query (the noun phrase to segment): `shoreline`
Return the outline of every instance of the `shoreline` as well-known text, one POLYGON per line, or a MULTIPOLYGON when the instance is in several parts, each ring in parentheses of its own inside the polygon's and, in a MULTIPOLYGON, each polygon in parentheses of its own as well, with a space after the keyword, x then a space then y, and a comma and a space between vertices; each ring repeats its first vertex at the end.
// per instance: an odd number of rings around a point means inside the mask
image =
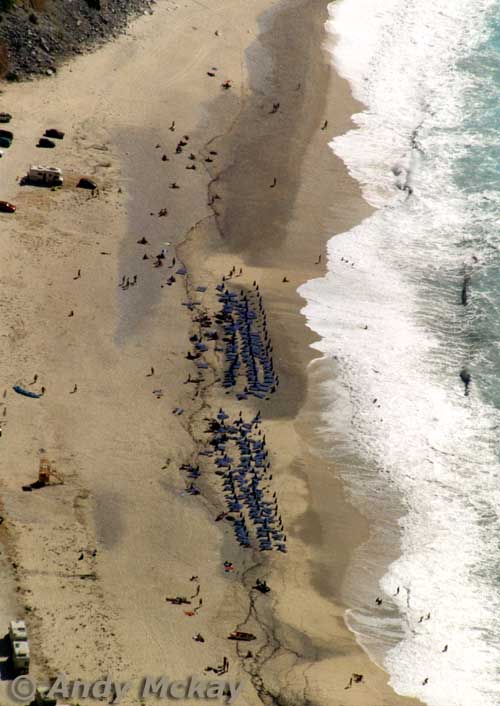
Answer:
MULTIPOLYGON (((54 117, 80 71, 85 67, 78 99, 65 118, 74 120, 75 139, 64 157, 66 169, 78 156, 100 183, 101 194, 96 203, 70 190, 53 195, 11 191, 27 214, 13 229, 3 274, 34 242, 22 241, 20 229, 31 225, 41 230, 37 261, 18 274, 28 291, 15 301, 23 310, 22 371, 18 370, 19 339, 13 339, 3 371, 5 379, 32 376, 35 362, 49 381, 42 417, 9 398, 9 421, 21 438, 9 438, 2 481, 9 520, 14 524, 22 590, 29 593, 40 626, 36 629, 37 676, 48 672, 40 656, 48 656, 49 670, 62 665, 89 674, 105 667, 98 659, 105 649, 108 667, 127 678, 164 669, 165 655, 172 675, 203 669, 211 659, 191 639, 195 629, 209 636, 210 654, 228 652, 227 629, 254 620, 266 639, 252 663, 230 657, 232 674, 247 675, 253 688, 244 689, 248 705, 300 696, 315 703, 348 703, 370 706, 376 697, 386 704, 412 703, 392 693, 385 673, 373 665, 344 625, 343 606, 315 593, 312 583, 323 580, 326 550, 332 544, 343 547, 334 563, 335 581, 326 588, 336 599, 349 554, 348 539, 365 540, 366 524, 346 501, 334 470, 312 448, 313 403, 304 372, 315 354, 309 345, 315 338, 306 327, 296 286, 324 270, 313 263, 325 247, 324 233, 343 232, 365 211, 358 189, 327 145, 329 132, 319 130, 324 118, 334 131, 347 129, 353 104, 347 85, 334 72, 321 48, 326 2, 297 2, 287 8, 261 1, 253 8, 214 9, 193 60, 189 42, 200 7, 176 16, 165 57, 148 55, 151 40, 162 46, 161 28, 154 31, 142 19, 133 24, 130 37, 67 66, 48 88, 44 106, 54 117), (166 246, 169 259, 174 253, 171 241, 188 269, 189 286, 213 285, 236 264, 245 271, 237 286, 258 280, 264 298, 282 386, 274 398, 261 406, 278 494, 289 536, 289 554, 265 561, 272 590, 271 602, 252 593, 250 587, 265 565, 237 551, 231 532, 213 524, 212 485, 208 484, 206 502, 184 496, 178 466, 194 456, 207 406, 215 411, 226 398, 210 383, 199 402, 181 382, 194 371, 185 355, 194 324, 182 302, 187 291, 181 283, 163 291, 164 272, 152 268, 153 255, 166 246), (35 498, 29 510, 19 500, 19 478, 12 479, 4 472, 16 459, 23 482, 36 472, 36 449, 43 445, 63 464, 67 483, 35 498), (187 576, 203 571, 202 586, 211 586, 195 623, 165 606, 163 593, 185 592, 187 576), (128 106, 136 133, 127 125, 113 80, 123 74, 122 62, 133 73, 129 80, 151 75, 153 79, 128 106), (188 187, 184 161, 176 160, 172 148, 185 132, 201 161, 209 149, 217 152, 214 166, 194 173, 188 187), (96 584, 72 583, 75 547, 83 547, 84 562, 98 577, 96 584), (224 77, 234 81, 232 90, 221 94, 219 77, 207 85, 206 71, 223 58, 224 77), (73 270, 79 265, 93 273, 89 288, 74 296, 73 270), (116 295, 121 275, 138 275, 138 290, 116 295), (84 656, 56 643, 77 631, 84 656), (52 327, 66 354, 51 347, 45 327, 31 328, 40 320, 52 327), (164 399, 155 399, 146 376, 151 365, 164 399), (364 682, 347 693, 344 689, 352 672, 364 674, 364 682), (234 578, 225 576, 220 567, 228 555, 238 568, 234 578), (67 309, 77 300, 76 326, 68 332, 67 309), (97 69, 108 78, 94 96, 93 77, 97 69), (78 370, 79 391, 68 408, 67 396, 78 370), (57 557, 60 568, 49 578, 40 572, 57 557), (210 200, 218 194, 216 225, 206 198, 207 188, 210 200), (333 527, 324 522, 330 502, 335 508, 333 527), (187 409, 186 417, 171 417, 174 404, 187 409), (269 200, 269 185, 277 177, 276 200, 269 200), (171 179, 182 187, 175 195, 166 188, 171 179), (242 54, 242 42, 250 32, 252 45, 242 54), (106 640, 95 646, 95 632, 106 632, 106 640), (213 37, 215 28, 225 44, 222 52, 213 37), (277 114, 268 116, 273 100, 281 103, 277 114), (66 599, 62 596, 60 571, 66 576, 66 599), (235 19, 242 25, 235 37, 230 31, 235 19), (170 121, 176 120, 179 132, 168 134, 170 121), (170 211, 164 220, 155 214, 164 206, 170 211), (148 236, 146 249, 136 243, 141 235, 148 236), (96 234, 95 247, 87 237, 89 229, 96 234), (43 532, 31 532, 43 517, 43 532), (143 129, 155 125, 157 138, 143 129), (88 611, 74 619, 87 600, 88 611), (86 96, 93 99, 81 115, 86 96), (97 545, 97 562, 90 556, 97 545)), ((23 97, 21 138, 38 130, 25 99, 30 87, 15 86, 7 94, 23 97)), ((25 151, 14 165, 18 173, 25 151)), ((210 292, 204 305, 213 306, 210 292)))
MULTIPOLYGON (((215 213, 219 232, 209 240, 209 249, 192 257, 198 267, 205 258, 209 260, 211 269, 218 258, 212 254, 218 247, 222 252, 221 262, 251 272, 237 283, 249 284, 254 274, 267 298, 266 309, 273 313, 270 322, 274 346, 280 358, 280 377, 285 379, 285 388, 267 405, 266 416, 278 430, 267 429, 267 435, 272 435, 274 455, 282 454, 295 470, 297 490, 304 495, 303 486, 310 486, 305 494, 315 495, 314 501, 310 500, 303 514, 295 502, 287 501, 288 510, 293 504, 297 525, 305 525, 301 532, 309 547, 301 546, 301 551, 310 552, 311 543, 323 544, 323 551, 330 543, 317 537, 328 532, 336 547, 342 537, 344 548, 327 573, 338 575, 327 580, 317 578, 316 585, 322 587, 325 599, 334 596, 343 603, 341 583, 338 576, 342 577, 352 552, 353 526, 357 525, 354 546, 363 542, 368 535, 368 522, 347 500, 339 478, 330 478, 331 491, 324 497, 324 477, 317 477, 316 483, 302 471, 309 460, 336 475, 331 463, 326 463, 323 453, 312 449, 317 432, 314 428, 319 417, 318 409, 311 410, 311 384, 306 383, 306 368, 320 360, 311 345, 317 336, 305 326, 305 320, 301 313, 303 299, 299 296, 290 273, 304 280, 318 275, 319 266, 304 266, 304 260, 325 252, 324 232, 327 226, 331 232, 345 232, 373 211, 362 199, 358 185, 348 176, 346 166, 326 147, 322 153, 316 148, 306 168, 313 172, 312 162, 322 161, 323 170, 329 172, 324 163, 333 163, 329 170, 341 183, 339 191, 347 201, 336 218, 328 217, 319 225, 315 222, 318 246, 300 247, 300 229, 305 223, 293 212, 294 188, 298 193, 303 183, 297 172, 287 173, 284 188, 280 195, 281 202, 277 208, 270 205, 258 184, 271 182, 271 176, 279 170, 280 145, 293 143, 297 138, 288 133, 281 122, 278 134, 263 124, 275 99, 279 100, 283 86, 273 84, 268 75, 262 76, 255 67, 255 74, 248 79, 258 92, 253 105, 246 103, 244 112, 239 119, 240 131, 232 137, 237 147, 222 143, 223 149, 238 155, 238 163, 233 162, 216 177, 216 193, 222 196, 215 213), (312 506, 322 506, 324 518, 330 501, 335 503, 335 510, 342 519, 329 528, 322 527, 321 512, 314 512, 312 506), (284 272, 294 285, 285 294, 279 278, 284 272), (292 437, 295 458, 283 447, 283 436, 290 445, 292 437), (273 171, 273 158, 269 151, 277 155, 278 168, 273 171), (285 362, 285 350, 293 350, 294 355, 285 362), (283 236, 283 245, 276 233, 271 234, 273 227, 283 236), (304 444, 312 453, 299 450, 299 444, 304 444), (355 207, 357 218, 349 212, 349 205, 355 207), (255 233, 254 218, 262 231, 255 233), (278 143, 269 149, 268 140, 278 143), (295 244, 298 257, 291 253, 295 244), (297 230, 290 234, 286 226, 297 230), (309 425, 305 433, 300 427, 309 425), (264 156, 264 144, 268 151, 264 156), (238 184, 233 190, 230 184, 238 184)), ((351 127, 350 116, 357 106, 347 85, 325 60, 322 87, 328 82, 332 84, 331 92, 340 93, 347 106, 347 110, 334 112, 319 108, 311 121, 311 135, 318 135, 319 116, 328 117, 336 135, 351 127)), ((286 66, 295 49, 273 41, 276 37, 270 30, 259 37, 264 49, 275 65, 286 66)), ((277 601, 276 610, 283 610, 284 623, 293 623, 283 603, 297 601, 293 591, 284 589, 289 579, 279 575, 280 590, 286 594, 277 601)), ((293 34, 292 27, 307 26, 308 15, 288 21, 283 19, 286 12, 274 16, 285 25, 279 29, 288 40, 293 34)), ((322 102, 323 91, 318 89, 317 73, 309 85, 315 87, 315 93, 304 98, 308 111, 322 102)), ((378 691, 386 691, 383 697, 398 703, 404 700, 384 686, 377 674, 369 670, 378 691)), ((281 625, 285 638, 278 646, 278 651, 287 652, 287 641, 293 642, 296 650, 299 639, 296 629, 287 631, 281 625)), ((319 550, 316 557, 311 559, 314 575, 318 576, 324 568, 324 558, 319 550)), ((321 204, 329 203, 326 188, 318 194, 307 193, 298 197, 304 200, 312 196, 321 204)), ((314 642, 304 635, 302 639, 303 660, 306 664, 314 642)), ((317 14, 315 39, 322 35, 326 9, 323 17, 317 14)), ((345 685, 330 685, 339 700, 345 685)), ((337 625, 332 629, 343 642, 342 628, 337 625)), ((357 655, 363 667, 358 671, 368 673, 362 655, 357 655)), ((322 43, 312 40, 310 45, 320 52, 322 43)), ((193 243, 194 249, 207 234, 203 232, 193 243)), ((310 143, 302 138, 299 142, 299 150, 310 143)), ((299 78, 287 76, 288 84, 299 78)), ((301 111, 293 103, 294 114, 301 111)), ((288 154, 288 164, 296 156, 288 154)), ((313 610, 311 620, 318 619, 313 610)), ((317 64, 312 70, 321 71, 317 64)), ((298 2, 290 13, 296 12, 298 2)), ((271 579, 275 575, 271 565, 271 579)), ((341 608, 337 616, 344 615, 341 608)), ((404 699, 408 703, 417 701, 404 699)))

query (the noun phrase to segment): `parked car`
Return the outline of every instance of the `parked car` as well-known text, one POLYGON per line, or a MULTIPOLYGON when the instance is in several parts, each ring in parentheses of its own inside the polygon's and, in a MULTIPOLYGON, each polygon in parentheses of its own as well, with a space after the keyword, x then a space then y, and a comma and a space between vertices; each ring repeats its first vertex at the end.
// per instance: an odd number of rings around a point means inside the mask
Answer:
POLYGON ((14 134, 10 130, 0 129, 0 136, 3 137, 7 138, 12 142, 14 138, 14 134))
POLYGON ((9 148, 11 145, 11 140, 8 138, 0 135, 0 147, 9 148))
POLYGON ((6 112, 0 112, 0 123, 8 123, 12 119, 12 115, 6 112))
POLYGON ((57 129, 52 128, 50 129, 46 129, 44 133, 45 137, 58 139, 62 140, 64 137, 65 133, 57 129))
POLYGON ((54 144, 56 143, 51 140, 45 137, 41 137, 38 142, 37 147, 48 148, 53 148, 57 145, 54 144))
POLYGON ((16 206, 6 201, 0 201, 0 212, 3 212, 12 213, 16 211, 16 206))
POLYGON ((90 189, 92 190, 97 189, 97 185, 92 179, 85 177, 81 177, 77 185, 78 188, 90 189))

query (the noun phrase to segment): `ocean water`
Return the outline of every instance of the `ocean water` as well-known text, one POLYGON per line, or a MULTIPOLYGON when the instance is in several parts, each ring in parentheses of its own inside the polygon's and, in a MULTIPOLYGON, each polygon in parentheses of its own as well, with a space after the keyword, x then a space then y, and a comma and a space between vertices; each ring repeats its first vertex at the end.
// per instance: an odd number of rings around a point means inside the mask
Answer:
POLYGON ((356 128, 330 142, 362 187, 364 196, 377 210, 359 226, 328 241, 328 273, 301 286, 308 325, 322 337, 316 346, 336 367, 336 375, 323 389, 327 405, 322 430, 340 467, 352 498, 373 520, 374 538, 355 558, 358 593, 347 618, 362 643, 388 670, 392 686, 400 693, 417 696, 431 706, 500 706, 500 0, 342 0, 331 4, 327 29, 332 60, 366 108, 354 117, 356 128), (360 587, 376 579, 375 593, 385 601, 379 609, 360 587), (398 548, 389 566, 383 566, 384 545, 398 548))

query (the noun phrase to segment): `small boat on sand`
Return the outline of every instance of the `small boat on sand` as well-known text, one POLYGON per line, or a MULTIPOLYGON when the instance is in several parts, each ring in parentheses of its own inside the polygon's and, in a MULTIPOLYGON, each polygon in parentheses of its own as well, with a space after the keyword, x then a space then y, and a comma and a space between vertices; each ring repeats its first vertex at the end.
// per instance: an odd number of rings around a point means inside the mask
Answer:
POLYGON ((252 641, 256 639, 256 636, 250 633, 239 631, 232 631, 228 637, 228 639, 232 640, 241 641, 252 641))
POLYGON ((32 398, 39 398, 43 395, 42 394, 33 392, 34 391, 27 390, 19 385, 15 385, 14 384, 13 389, 16 393, 32 398))

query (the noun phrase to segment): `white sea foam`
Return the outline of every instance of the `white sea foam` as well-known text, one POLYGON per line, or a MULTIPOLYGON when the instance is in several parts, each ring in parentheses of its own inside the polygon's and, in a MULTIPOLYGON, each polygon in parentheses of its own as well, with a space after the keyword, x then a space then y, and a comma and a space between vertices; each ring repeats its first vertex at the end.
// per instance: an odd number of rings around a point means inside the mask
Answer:
MULTIPOLYGON (((500 534, 500 470, 495 429, 500 423, 499 411, 482 398, 473 376, 470 396, 466 398, 459 373, 463 368, 480 369, 483 352, 470 335, 470 317, 479 312, 480 295, 465 309, 459 301, 464 273, 489 259, 488 245, 497 252, 498 242, 493 242, 491 211, 480 210, 485 198, 496 199, 494 189, 468 194, 452 178, 457 159, 465 157, 471 145, 484 145, 483 134, 464 131, 464 105, 474 86, 470 73, 458 69, 456 62, 470 54, 487 36, 487 18, 495 0, 346 0, 330 5, 330 48, 338 71, 350 81, 355 95, 367 108, 353 118, 357 128, 330 143, 362 186, 366 199, 380 210, 356 228, 329 241, 327 275, 310 281, 300 288, 309 325, 322 337, 316 348, 338 360, 339 382, 326 387, 333 400, 325 421, 340 456, 346 449, 377 470, 372 476, 344 467, 343 474, 356 500, 365 507, 367 495, 379 496, 384 486, 398 489, 407 512, 401 520, 402 556, 390 566, 380 584, 387 597, 392 596, 402 615, 400 627, 388 629, 405 637, 384 656, 393 686, 401 693, 418 696, 432 706, 498 706, 500 702, 500 604, 498 554, 500 534), (348 399, 349 419, 340 419, 336 413, 339 385, 348 399)), ((366 610, 354 609, 351 622, 373 641, 374 621, 366 610)))

